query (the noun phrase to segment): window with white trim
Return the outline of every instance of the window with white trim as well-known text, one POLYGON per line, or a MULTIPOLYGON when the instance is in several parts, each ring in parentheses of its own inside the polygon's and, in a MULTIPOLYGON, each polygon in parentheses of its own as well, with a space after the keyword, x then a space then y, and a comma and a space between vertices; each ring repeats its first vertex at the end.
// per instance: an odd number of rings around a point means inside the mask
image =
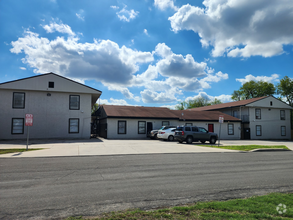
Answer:
POLYGON ((25 93, 21 92, 14 92, 13 95, 13 108, 24 109, 25 107, 25 93))
POLYGON ((261 119, 261 109, 255 109, 255 119, 261 119))
POLYGON ((69 98, 69 109, 72 110, 79 110, 80 108, 80 96, 78 95, 70 95, 69 98))
POLYGON ((262 129, 261 125, 256 125, 256 136, 262 136, 262 129))
POLYGON ((286 126, 281 126, 281 136, 286 136, 286 126))
POLYGON ((234 135, 234 124, 228 124, 228 135, 234 135))
POLYGON ((138 121, 138 134, 146 134, 146 122, 144 121, 138 121))
POLYGON ((285 110, 280 110, 280 120, 285 120, 285 110))
POLYGON ((79 119, 77 118, 73 118, 69 119, 69 133, 79 133, 79 119))
POLYGON ((162 121, 162 126, 169 126, 170 124, 170 122, 168 121, 162 121))
POLYGON ((118 134, 126 134, 126 121, 118 121, 118 134))
POLYGON ((14 134, 23 134, 24 132, 24 118, 12 118, 12 122, 11 133, 14 134))

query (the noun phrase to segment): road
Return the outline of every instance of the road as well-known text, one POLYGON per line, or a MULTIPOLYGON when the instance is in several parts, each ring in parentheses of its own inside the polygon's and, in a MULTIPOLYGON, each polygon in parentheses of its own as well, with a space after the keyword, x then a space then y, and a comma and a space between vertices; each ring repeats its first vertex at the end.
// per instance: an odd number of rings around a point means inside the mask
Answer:
POLYGON ((216 153, 162 154, 136 155, 68 157, 36 158, 0 158, 0 219, 45 219, 62 218, 70 216, 91 216, 106 212, 131 208, 149 209, 207 200, 222 200, 234 198, 243 198, 248 196, 265 194, 271 192, 293 192, 293 152, 259 152, 255 153, 216 153))

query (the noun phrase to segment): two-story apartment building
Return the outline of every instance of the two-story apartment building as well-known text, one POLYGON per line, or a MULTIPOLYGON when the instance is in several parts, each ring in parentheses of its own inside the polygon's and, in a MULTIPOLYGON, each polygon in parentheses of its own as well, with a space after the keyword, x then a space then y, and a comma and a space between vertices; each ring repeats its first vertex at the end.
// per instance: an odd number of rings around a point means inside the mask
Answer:
POLYGON ((191 109, 193 111, 219 111, 226 114, 233 116, 242 120, 241 133, 242 139, 291 139, 290 111, 292 107, 276 98, 272 96, 266 96, 262 97, 239 101, 214 105, 191 109))
POLYGON ((3 83, 0 84, 0 139, 25 139, 27 135, 27 128, 25 125, 25 114, 33 114, 33 126, 30 127, 29 133, 31 138, 90 138, 91 132, 91 110, 93 105, 100 96, 102 92, 69 79, 53 73, 49 73, 27 78, 3 83))

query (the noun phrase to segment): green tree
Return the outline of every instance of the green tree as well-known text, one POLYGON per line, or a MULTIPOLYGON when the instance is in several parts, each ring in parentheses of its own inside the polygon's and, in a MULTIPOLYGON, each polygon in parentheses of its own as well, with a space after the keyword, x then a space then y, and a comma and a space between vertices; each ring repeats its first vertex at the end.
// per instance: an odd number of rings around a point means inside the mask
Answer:
POLYGON ((239 90, 235 90, 232 94, 232 100, 236 101, 248 99, 265 96, 269 96, 275 94, 275 90, 276 90, 275 86, 271 83, 260 81, 256 82, 252 80, 250 81, 245 83, 241 86, 239 90))
POLYGON ((185 101, 181 102, 177 105, 175 107, 176 110, 182 110, 195 108, 200 107, 212 105, 216 104, 220 104, 223 103, 219 100, 215 98, 215 99, 211 101, 207 98, 201 97, 197 98, 196 98, 187 102, 185 101))
POLYGON ((99 104, 97 103, 95 103, 92 108, 91 114, 92 113, 93 115, 94 112, 98 110, 99 106, 99 104))
POLYGON ((293 79, 292 79, 287 76, 284 77, 284 78, 280 80, 280 82, 277 86, 277 94, 278 94, 285 98, 287 103, 291 106, 293 107, 293 79))

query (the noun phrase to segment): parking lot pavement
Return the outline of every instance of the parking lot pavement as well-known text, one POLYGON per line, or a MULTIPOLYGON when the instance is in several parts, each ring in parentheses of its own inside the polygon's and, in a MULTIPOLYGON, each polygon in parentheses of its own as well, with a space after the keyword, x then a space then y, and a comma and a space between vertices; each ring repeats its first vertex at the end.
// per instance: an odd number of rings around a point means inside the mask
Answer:
MULTIPOLYGON (((171 142, 159 140, 112 140, 97 138, 98 139, 80 140, 34 140, 30 141, 29 148, 44 148, 46 149, 20 153, 2 154, 0 157, 45 157, 68 156, 78 156, 101 155, 114 155, 137 154, 149 154, 172 153, 195 153, 218 152, 240 152, 231 150, 205 147, 198 146, 200 143, 194 143, 191 145, 185 143, 181 144, 177 142, 171 142)), ((221 145, 244 145, 248 144, 267 145, 285 145, 293 151, 293 143, 284 141, 271 141, 239 140, 221 140, 221 145)), ((26 141, 0 141, 0 149, 13 148, 26 148, 26 141)))

